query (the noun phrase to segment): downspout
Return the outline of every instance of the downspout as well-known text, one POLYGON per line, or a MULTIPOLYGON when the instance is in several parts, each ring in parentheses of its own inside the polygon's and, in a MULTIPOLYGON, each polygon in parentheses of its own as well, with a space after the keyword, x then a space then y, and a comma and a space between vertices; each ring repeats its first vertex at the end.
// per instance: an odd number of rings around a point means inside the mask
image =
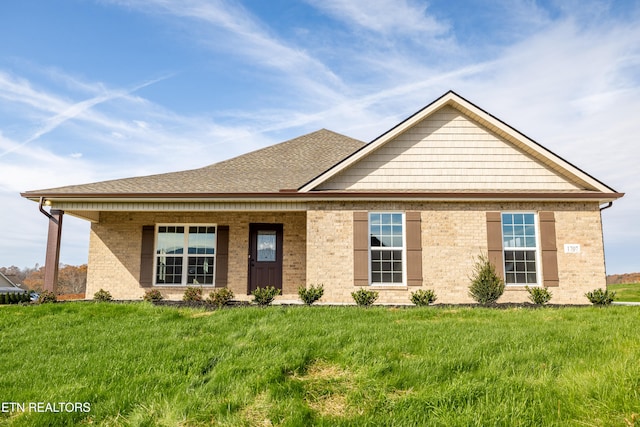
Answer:
POLYGON ((44 289, 55 293, 57 287, 61 239, 62 223, 64 212, 63 210, 53 209, 49 212, 45 211, 43 207, 45 201, 44 197, 40 197, 39 206, 39 211, 49 218, 45 263, 44 280, 43 287, 44 289))
POLYGON ((605 290, 606 288, 606 274, 607 274, 605 249, 604 240, 604 225, 602 221, 602 211, 611 207, 613 203, 611 200, 607 205, 601 208, 600 209, 600 216, 601 236, 602 246, 603 256, 603 260, 605 275, 605 290))
POLYGON ((42 213, 50 219, 50 220, 55 222, 58 223, 57 219, 52 216, 51 214, 44 210, 43 205, 45 201, 45 198, 41 196, 39 202, 39 209, 41 213, 42 213))

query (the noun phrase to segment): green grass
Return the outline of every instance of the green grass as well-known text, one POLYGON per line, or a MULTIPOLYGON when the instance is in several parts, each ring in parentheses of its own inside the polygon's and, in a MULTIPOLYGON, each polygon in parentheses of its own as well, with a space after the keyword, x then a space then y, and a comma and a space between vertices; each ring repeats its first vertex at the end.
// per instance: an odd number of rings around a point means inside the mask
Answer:
POLYGON ((632 283, 630 284, 623 284, 607 285, 607 289, 610 290, 615 291, 616 293, 615 301, 634 302, 640 302, 640 283, 632 283))
POLYGON ((209 312, 153 306, 149 304, 61 303, 41 306, 0 306, 0 400, 7 402, 90 402, 89 413, 0 413, 0 424, 22 426, 77 425, 189 425, 377 426, 381 425, 488 426, 625 426, 634 413, 640 413, 640 312, 639 307, 507 309, 425 307, 404 309, 343 307, 246 307, 209 312))

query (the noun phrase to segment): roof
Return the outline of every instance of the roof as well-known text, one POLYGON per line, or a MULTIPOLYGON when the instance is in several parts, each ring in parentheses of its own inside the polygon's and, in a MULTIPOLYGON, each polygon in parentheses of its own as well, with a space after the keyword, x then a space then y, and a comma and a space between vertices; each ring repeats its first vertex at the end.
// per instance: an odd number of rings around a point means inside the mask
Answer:
POLYGON ((0 287, 5 291, 9 289, 18 290, 22 289, 20 288, 7 277, 7 276, 0 272, 0 287))
MULTIPOLYGON (((178 209, 181 207, 152 203, 196 201, 205 203, 241 201, 263 201, 276 199, 280 202, 337 200, 342 199, 365 200, 560 200, 572 201, 589 200, 605 203, 624 196, 508 125, 450 90, 439 98, 368 144, 358 140, 324 129, 243 155, 198 169, 25 192, 22 196, 42 203, 46 200, 53 207, 92 221, 97 220, 99 211, 107 209, 126 211, 136 202, 147 203, 135 209, 156 210, 178 209), (393 189, 387 188, 341 189, 322 185, 389 143, 397 139, 444 108, 453 108, 567 181, 576 186, 557 192, 551 188, 506 190, 497 188, 459 190, 455 188, 403 188, 393 189)), ((201 207, 213 210, 216 206, 201 207)))
POLYGON ((185 193, 189 194, 256 193, 276 193, 282 190, 294 190, 366 144, 361 141, 324 129, 322 129, 287 141, 198 169, 77 185, 25 192, 22 196, 30 198, 42 196, 71 195, 109 195, 152 194, 156 195, 185 193))

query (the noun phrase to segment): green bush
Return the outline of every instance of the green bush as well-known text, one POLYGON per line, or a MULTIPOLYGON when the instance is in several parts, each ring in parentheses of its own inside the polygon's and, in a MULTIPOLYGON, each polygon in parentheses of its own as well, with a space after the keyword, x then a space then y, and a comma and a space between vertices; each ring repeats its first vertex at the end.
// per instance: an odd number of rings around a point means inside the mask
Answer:
POLYGON ((151 289, 146 291, 143 297, 143 300, 146 301, 152 302, 156 301, 160 301, 164 298, 163 297, 161 293, 158 289, 151 289))
POLYGON ((103 302, 111 301, 113 300, 112 296, 109 291, 106 291, 101 288, 101 289, 94 294, 93 299, 94 301, 103 302))
POLYGON ((49 303, 53 303, 57 301, 57 298, 54 292, 46 290, 43 290, 40 294, 38 299, 37 302, 39 304, 49 303))
POLYGON ((183 297, 183 301, 202 301, 202 295, 203 291, 202 288, 198 288, 189 286, 185 291, 183 297))
POLYGON ((318 285, 311 285, 308 289, 304 286, 300 286, 298 289, 298 294, 301 300, 307 305, 311 305, 322 297, 324 292, 324 289, 322 284, 318 285))
POLYGON ((599 306, 607 306, 611 304, 614 300, 616 292, 612 291, 604 290, 599 288, 585 294, 585 295, 592 304, 599 306))
POLYGON ((31 297, 33 293, 34 292, 30 290, 22 295, 22 302, 28 303, 31 301, 31 297))
POLYGON ((547 288, 541 287, 533 287, 525 286, 525 288, 529 294, 529 298, 534 304, 539 305, 543 305, 547 303, 551 299, 553 295, 547 288))
POLYGON ((280 294, 280 289, 277 289, 272 286, 267 286, 263 288, 257 287, 252 293, 254 298, 253 302, 261 306, 267 306, 272 303, 276 296, 280 294))
POLYGON ((8 295, 4 294, 0 294, 0 305, 5 304, 6 304, 6 296, 8 295))
POLYGON ((471 277, 471 284, 469 287, 469 294, 474 300, 480 304, 489 304, 493 303, 503 294, 505 286, 503 281, 497 274, 494 267, 485 255, 481 254, 477 258, 471 277))
POLYGON ((377 291, 362 288, 357 291, 351 293, 354 300, 358 306, 364 306, 366 307, 371 305, 377 300, 379 295, 377 291))
POLYGON ((437 300, 437 297, 434 291, 430 289, 422 290, 424 289, 420 289, 415 292, 412 292, 410 298, 411 302, 418 306, 427 306, 437 300))
POLYGON ((225 305, 234 298, 234 293, 230 289, 226 288, 219 288, 210 293, 208 298, 207 298, 206 302, 215 306, 219 308, 225 305))

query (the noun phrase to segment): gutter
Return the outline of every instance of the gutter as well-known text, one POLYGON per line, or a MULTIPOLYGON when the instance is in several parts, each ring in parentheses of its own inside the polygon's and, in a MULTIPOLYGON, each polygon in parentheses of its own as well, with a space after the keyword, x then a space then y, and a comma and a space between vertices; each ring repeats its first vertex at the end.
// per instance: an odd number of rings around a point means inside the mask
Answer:
POLYGON ((611 200, 607 205, 601 208, 600 207, 600 212, 602 212, 602 211, 611 207, 613 203, 611 200))

